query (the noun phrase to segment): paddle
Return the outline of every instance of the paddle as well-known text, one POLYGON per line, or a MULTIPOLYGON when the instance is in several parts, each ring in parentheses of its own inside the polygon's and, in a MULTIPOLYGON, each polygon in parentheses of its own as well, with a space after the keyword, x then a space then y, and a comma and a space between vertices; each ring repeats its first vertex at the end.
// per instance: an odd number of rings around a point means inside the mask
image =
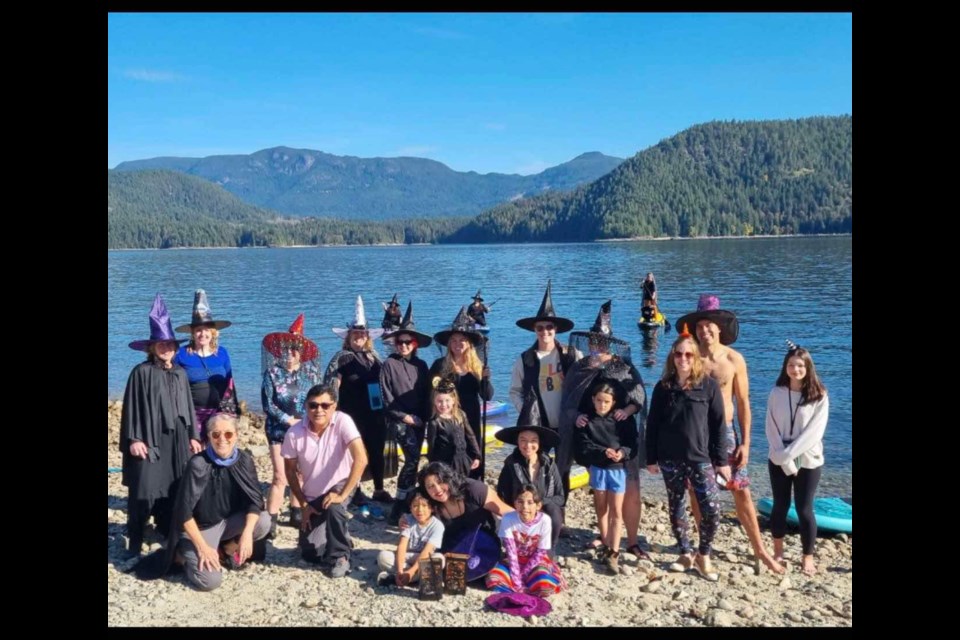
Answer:
MULTIPOLYGON (((481 392, 482 410, 481 435, 480 441, 481 449, 480 478, 482 482, 485 478, 486 437, 487 407, 487 403, 481 392)), ((488 338, 481 336, 483 368, 487 368, 488 356, 488 338)), ((482 391, 483 377, 481 373, 480 387, 482 391)))

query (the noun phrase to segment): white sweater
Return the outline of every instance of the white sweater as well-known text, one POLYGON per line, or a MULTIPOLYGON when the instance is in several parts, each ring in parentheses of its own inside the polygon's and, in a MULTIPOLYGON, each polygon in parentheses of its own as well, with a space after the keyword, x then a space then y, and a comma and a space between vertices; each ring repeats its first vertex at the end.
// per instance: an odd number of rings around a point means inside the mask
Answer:
POLYGON ((788 387, 776 386, 769 394, 767 406, 765 430, 769 446, 769 458, 773 463, 781 466, 787 475, 795 475, 800 468, 813 469, 824 465, 823 448, 823 438, 828 419, 829 401, 826 392, 820 400, 813 403, 798 406, 802 395, 798 392, 790 391, 788 387), (791 402, 796 415, 791 433, 790 411, 791 402))

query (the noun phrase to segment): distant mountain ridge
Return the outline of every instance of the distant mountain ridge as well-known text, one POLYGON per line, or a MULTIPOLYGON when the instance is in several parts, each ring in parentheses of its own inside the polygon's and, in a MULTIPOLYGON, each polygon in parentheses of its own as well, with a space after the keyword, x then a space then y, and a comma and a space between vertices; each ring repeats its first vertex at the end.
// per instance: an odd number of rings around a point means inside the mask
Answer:
POLYGON ((691 127, 639 153, 593 183, 567 193, 553 193, 503 204, 487 211, 443 241, 465 243, 490 242, 560 242, 639 237, 700 237, 832 233, 852 233, 852 115, 791 120, 710 122, 691 127))
POLYGON ((474 215, 499 204, 548 192, 567 191, 593 181, 617 167, 624 160, 595 152, 583 153, 570 161, 528 177, 514 174, 458 172, 437 161, 410 157, 384 158, 363 158, 335 155, 308 149, 297 149, 280 146, 245 155, 210 156, 203 158, 163 157, 119 163, 114 171, 171 170, 198 177, 219 185, 246 203, 287 215, 331 217, 347 220, 381 220, 461 216, 474 215))

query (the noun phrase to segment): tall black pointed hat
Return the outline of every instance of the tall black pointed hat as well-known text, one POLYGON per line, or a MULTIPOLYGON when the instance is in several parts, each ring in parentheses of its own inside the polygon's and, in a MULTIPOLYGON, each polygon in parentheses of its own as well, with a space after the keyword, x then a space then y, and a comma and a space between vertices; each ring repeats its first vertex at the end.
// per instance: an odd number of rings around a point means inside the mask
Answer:
POLYGON ((557 431, 543 426, 537 399, 534 393, 528 391, 525 395, 516 426, 502 429, 495 433, 496 439, 509 444, 517 444, 519 434, 524 431, 534 431, 540 438, 540 451, 545 452, 560 443, 557 431))
POLYGON ((386 342, 391 342, 399 335, 405 333, 409 334, 415 337, 418 343, 418 347, 424 347, 428 346, 432 343, 433 339, 430 335, 417 331, 413 317, 412 301, 410 301, 407 308, 404 316, 400 323, 399 328, 384 336, 383 340, 386 342))
POLYGON ((472 299, 481 302, 484 300, 481 296, 481 289, 478 289, 477 293, 474 295, 472 299))
POLYGON ((486 338, 475 329, 475 322, 468 314, 465 307, 461 307, 457 315, 451 324, 450 328, 438 332, 432 337, 441 345, 446 347, 450 336, 455 333, 460 333, 467 337, 477 347, 486 338))
POLYGON ((577 331, 570 334, 571 345, 575 337, 583 337, 595 340, 599 339, 604 340, 608 343, 627 344, 626 342, 613 336, 612 327, 612 302, 609 298, 601 306, 595 321, 588 331, 577 331))
POLYGON ((223 320, 214 320, 208 301, 206 292, 202 289, 196 289, 191 322, 177 327, 175 331, 181 333, 191 333, 197 327, 202 326, 212 328, 219 330, 231 326, 232 322, 223 320))
POLYGON ((551 294, 551 282, 549 279, 547 287, 539 309, 535 317, 522 318, 516 321, 516 325, 524 329, 531 331, 535 331, 535 326, 537 322, 552 322, 556 327, 556 333, 563 333, 571 330, 574 326, 574 322, 566 318, 557 316, 553 304, 551 294))

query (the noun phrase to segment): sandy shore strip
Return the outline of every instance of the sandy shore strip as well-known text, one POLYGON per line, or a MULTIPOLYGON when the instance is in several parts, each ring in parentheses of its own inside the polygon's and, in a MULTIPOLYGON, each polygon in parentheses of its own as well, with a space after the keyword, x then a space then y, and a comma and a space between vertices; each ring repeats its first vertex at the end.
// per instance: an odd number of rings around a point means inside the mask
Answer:
MULTIPOLYGON (((790 568, 785 578, 756 568, 747 539, 730 508, 725 508, 715 540, 713 559, 721 580, 712 584, 693 573, 679 574, 666 571, 678 554, 663 500, 645 498, 641 527, 641 544, 648 543, 653 563, 624 552, 619 576, 612 576, 582 547, 596 535, 592 498, 587 490, 574 491, 566 509, 570 537, 561 538, 556 552, 571 589, 550 599, 554 611, 541 618, 521 618, 484 610, 485 589, 469 587, 465 596, 445 595, 440 601, 419 601, 416 589, 376 586, 376 557, 380 550, 394 550, 398 531, 378 520, 353 517, 349 527, 356 544, 351 571, 344 579, 331 579, 298 557, 295 529, 281 525, 277 538, 269 544, 265 564, 253 563, 237 571, 225 571, 222 587, 212 593, 199 592, 188 585, 181 574, 144 582, 128 572, 134 563, 120 558, 125 545, 126 495, 119 473, 109 473, 109 468, 119 467, 119 402, 108 403, 108 626, 702 626, 852 626, 852 537, 842 534, 817 538, 818 575, 808 578, 799 571, 800 535, 790 530, 785 547, 790 568)), ((242 418, 240 446, 253 453, 264 488, 272 475, 261 415, 242 418)), ((764 517, 760 522, 768 549, 773 547, 764 517)), ((157 535, 150 531, 145 540, 153 548, 159 548, 157 535)), ((395 481, 387 480, 387 490, 394 493, 395 481)), ((368 495, 373 491, 370 481, 362 486, 368 495)), ((281 512, 281 523, 286 522, 287 506, 281 512)))

